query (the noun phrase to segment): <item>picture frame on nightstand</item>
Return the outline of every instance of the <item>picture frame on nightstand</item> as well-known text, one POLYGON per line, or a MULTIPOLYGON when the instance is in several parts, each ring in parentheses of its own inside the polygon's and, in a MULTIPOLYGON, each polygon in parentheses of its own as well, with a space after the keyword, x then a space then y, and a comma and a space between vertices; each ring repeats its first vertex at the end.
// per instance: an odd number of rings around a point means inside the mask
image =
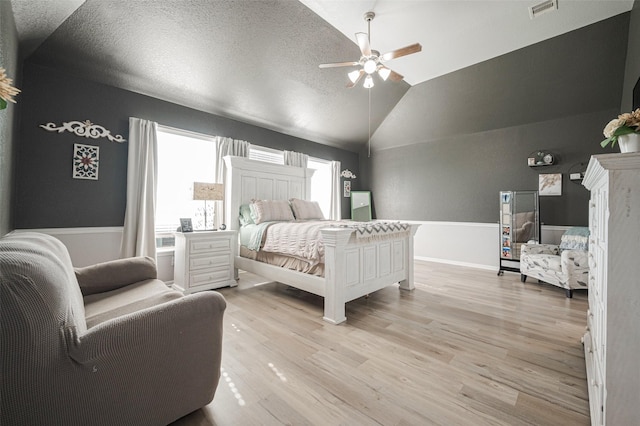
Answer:
POLYGON ((180 218, 180 232, 193 232, 192 222, 191 218, 180 218))

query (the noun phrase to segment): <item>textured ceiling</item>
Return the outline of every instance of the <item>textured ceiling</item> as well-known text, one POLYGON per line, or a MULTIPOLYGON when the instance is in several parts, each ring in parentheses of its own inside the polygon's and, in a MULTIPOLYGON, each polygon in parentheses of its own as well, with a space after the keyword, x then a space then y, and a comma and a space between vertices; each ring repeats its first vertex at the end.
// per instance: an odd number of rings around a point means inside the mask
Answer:
MULTIPOLYGON (((153 0, 11 0, 21 41, 21 54, 29 53, 41 42, 28 60, 84 78, 326 144, 356 151, 367 141, 369 133, 368 104, 371 93, 371 131, 375 131, 390 117, 383 134, 392 135, 415 127, 422 119, 413 115, 408 122, 393 110, 409 90, 410 104, 419 106, 429 99, 429 91, 421 88, 433 78, 631 9, 633 1, 589 1, 561 2, 559 11, 543 15, 533 24, 525 13, 530 1, 414 1, 381 0, 375 1, 295 0, 153 0), (352 33, 367 30, 362 14, 371 9, 378 14, 372 23, 372 46, 383 52, 417 42, 424 44, 423 52, 389 62, 392 68, 406 76, 408 82, 378 82, 370 93, 361 87, 345 89, 347 69, 318 69, 320 63, 359 59, 360 54, 352 33)), ((396 142, 392 136, 376 137, 378 147, 393 146, 396 142)))

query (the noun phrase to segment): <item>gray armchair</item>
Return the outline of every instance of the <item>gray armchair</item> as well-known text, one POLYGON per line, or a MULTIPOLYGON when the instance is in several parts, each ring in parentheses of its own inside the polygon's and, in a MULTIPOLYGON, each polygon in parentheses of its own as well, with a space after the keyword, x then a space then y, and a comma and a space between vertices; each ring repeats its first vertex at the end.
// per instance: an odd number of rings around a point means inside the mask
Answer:
POLYGON ((74 270, 67 251, 61 242, 51 236, 35 233, 16 233, 0 239, 1 355, 2 371, 0 424, 59 425, 160 425, 167 424, 207 404, 213 399, 220 375, 223 314, 227 303, 219 293, 207 292, 183 296, 156 279, 155 263, 149 258, 126 259, 74 270))

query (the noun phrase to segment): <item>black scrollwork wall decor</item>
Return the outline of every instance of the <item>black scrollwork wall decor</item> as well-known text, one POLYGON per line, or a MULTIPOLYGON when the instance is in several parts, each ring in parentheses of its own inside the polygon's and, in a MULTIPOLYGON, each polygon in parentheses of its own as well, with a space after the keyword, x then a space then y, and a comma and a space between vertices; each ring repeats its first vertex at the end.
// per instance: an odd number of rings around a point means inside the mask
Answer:
POLYGON ((113 136, 111 132, 100 125, 92 123, 89 119, 84 121, 75 121, 63 122, 61 126, 56 126, 56 124, 51 122, 38 126, 45 130, 50 131, 54 131, 60 133, 67 131, 81 137, 96 139, 104 137, 113 142, 123 143, 127 140, 120 135, 113 136))

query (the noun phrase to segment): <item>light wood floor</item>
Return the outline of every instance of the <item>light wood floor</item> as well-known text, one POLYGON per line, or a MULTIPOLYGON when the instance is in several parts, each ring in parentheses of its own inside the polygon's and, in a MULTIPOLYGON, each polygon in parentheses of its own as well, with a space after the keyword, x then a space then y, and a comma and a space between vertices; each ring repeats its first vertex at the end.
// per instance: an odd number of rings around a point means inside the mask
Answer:
POLYGON ((534 282, 520 283, 519 274, 506 272, 498 278, 496 272, 417 261, 415 269, 416 290, 404 292, 395 285, 347 304, 347 322, 336 327, 322 321, 322 298, 276 283, 255 286, 257 276, 242 273, 239 288, 220 289, 229 304, 225 315, 222 377, 213 403, 174 423, 180 426, 205 425, 589 425, 589 418, 584 355, 580 339, 586 326, 587 292, 575 291, 573 299, 566 299, 564 289, 534 282))

